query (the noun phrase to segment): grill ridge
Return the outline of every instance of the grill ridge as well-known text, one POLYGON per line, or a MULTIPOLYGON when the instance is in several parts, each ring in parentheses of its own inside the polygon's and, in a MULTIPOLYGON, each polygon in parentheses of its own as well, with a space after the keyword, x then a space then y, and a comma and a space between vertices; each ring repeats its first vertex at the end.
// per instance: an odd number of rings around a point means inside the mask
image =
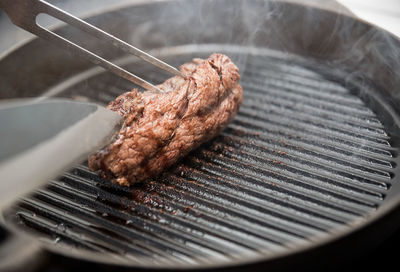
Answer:
MULTIPOLYGON (((329 200, 321 201, 325 198, 335 197, 337 199, 342 199, 349 200, 357 204, 361 204, 361 206, 366 206, 375 207, 374 203, 369 203, 348 195, 340 194, 343 192, 336 192, 329 187, 322 187, 324 185, 322 182, 312 181, 311 178, 318 178, 318 176, 309 175, 309 179, 303 178, 302 180, 298 179, 294 179, 290 176, 283 174, 277 169, 279 171, 268 170, 264 169, 259 166, 251 166, 244 164, 230 164, 228 160, 223 160, 219 159, 218 161, 212 161, 213 164, 220 165, 224 168, 220 171, 224 171, 229 168, 231 171, 235 171, 235 169, 240 169, 246 176, 250 176, 263 181, 265 178, 265 176, 275 178, 273 182, 281 186, 286 188, 290 188, 301 194, 306 195, 313 195, 315 198, 319 193, 321 202, 329 202, 329 200), (319 184, 321 187, 318 187, 319 184)), ((324 181, 329 181, 329 179, 325 179, 324 181)), ((352 193, 355 191, 351 191, 352 193)))
POLYGON ((247 115, 264 116, 270 115, 280 117, 289 117, 301 123, 309 124, 334 130, 339 132, 346 133, 348 129, 351 129, 353 135, 362 137, 364 136, 375 137, 387 140, 389 138, 381 128, 373 128, 360 125, 349 122, 340 122, 326 115, 318 115, 309 113, 305 113, 299 110, 293 109, 289 106, 284 106, 283 103, 276 103, 272 100, 266 101, 261 108, 258 101, 253 101, 250 99, 246 99, 240 113, 247 113, 247 115))
POLYGON ((390 159, 387 157, 392 157, 392 150, 387 150, 385 146, 370 146, 361 144, 355 141, 351 141, 322 134, 313 133, 310 131, 306 133, 298 130, 287 128, 283 131, 279 126, 271 124, 265 127, 264 123, 253 120, 249 122, 249 118, 238 116, 232 123, 231 127, 243 132, 246 131, 258 136, 266 136, 266 139, 270 138, 274 139, 274 135, 280 142, 295 142, 308 143, 312 146, 324 145, 336 147, 336 146, 353 150, 360 153, 371 154, 370 156, 382 158, 386 155, 386 159, 390 159))
MULTIPOLYGON (((114 197, 113 196, 103 192, 102 195, 101 193, 103 199, 100 201, 103 202, 107 200, 106 204, 111 204, 112 201, 114 205, 113 206, 115 207, 120 205, 119 202, 118 196, 114 197)), ((161 213, 157 212, 157 208, 156 207, 153 211, 150 207, 151 212, 150 213, 156 215, 156 214, 160 216, 167 217, 168 217, 168 221, 176 220, 180 221, 181 219, 171 217, 171 215, 167 213, 161 213)), ((146 210, 146 212, 142 211, 135 215, 137 215, 148 216, 149 212, 149 208, 139 204, 138 203, 134 204, 131 203, 125 206, 135 208, 140 205, 140 206, 146 210)), ((171 206, 173 206, 175 211, 182 210, 183 210, 185 206, 179 205, 179 204, 175 202, 175 203, 171 202, 171 206)), ((106 210, 107 213, 113 211, 106 210)), ((208 232, 210 231, 204 230, 202 231, 204 232, 208 232)), ((85 182, 90 182, 90 180, 86 180, 85 182)), ((159 221, 161 219, 159 218, 155 218, 159 221)), ((191 226, 191 230, 195 227, 191 226)), ((186 224, 191 224, 188 222, 186 222, 186 224)), ((181 223, 183 222, 185 221, 181 221, 181 223)))
POLYGON ((322 114, 334 117, 338 120, 355 122, 353 123, 368 126, 374 128, 374 127, 381 128, 382 126, 379 120, 372 116, 366 115, 360 115, 355 112, 351 112, 351 108, 347 107, 343 107, 344 111, 340 111, 327 107, 319 107, 319 100, 315 103, 308 102, 307 103, 308 99, 300 100, 294 100, 288 95, 282 95, 282 93, 279 89, 268 91, 260 91, 258 85, 248 83, 243 85, 243 87, 251 91, 251 93, 246 93, 245 96, 246 97, 257 99, 265 99, 267 94, 271 100, 280 103, 293 106, 300 105, 303 112, 304 111, 323 115, 322 114))

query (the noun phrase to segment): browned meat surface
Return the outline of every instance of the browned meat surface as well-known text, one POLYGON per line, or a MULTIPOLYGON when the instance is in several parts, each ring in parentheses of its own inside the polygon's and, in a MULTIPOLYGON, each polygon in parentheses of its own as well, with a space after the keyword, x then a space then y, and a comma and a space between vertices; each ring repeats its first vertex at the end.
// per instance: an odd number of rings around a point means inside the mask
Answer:
POLYGON ((156 176, 201 144, 209 140, 215 136, 227 125, 237 112, 242 102, 242 88, 238 82, 240 78, 237 67, 227 56, 220 54, 212 54, 207 60, 196 59, 179 67, 186 78, 175 76, 157 86, 166 93, 139 92, 135 89, 121 95, 109 104, 108 108, 117 112, 125 118, 123 126, 115 140, 108 147, 89 157, 89 166, 91 170, 101 170, 102 175, 121 185, 129 185, 156 176))

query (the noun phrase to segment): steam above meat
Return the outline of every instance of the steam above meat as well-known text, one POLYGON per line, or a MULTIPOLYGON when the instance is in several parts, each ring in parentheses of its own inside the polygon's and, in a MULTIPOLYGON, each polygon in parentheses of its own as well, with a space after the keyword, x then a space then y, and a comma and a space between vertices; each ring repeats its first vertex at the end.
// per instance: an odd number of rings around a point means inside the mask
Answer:
POLYGON ((141 93, 135 89, 121 95, 108 105, 108 109, 115 111, 125 118, 124 124, 115 140, 108 147, 89 157, 89 166, 91 170, 101 170, 102 175, 121 185, 128 185, 148 179, 156 176, 201 144, 216 136, 227 125, 237 112, 242 102, 242 88, 238 82, 240 78, 237 67, 227 56, 220 54, 212 54, 207 60, 196 59, 181 66, 180 69, 185 78, 177 76, 170 78, 158 86, 164 93, 145 92, 141 93))

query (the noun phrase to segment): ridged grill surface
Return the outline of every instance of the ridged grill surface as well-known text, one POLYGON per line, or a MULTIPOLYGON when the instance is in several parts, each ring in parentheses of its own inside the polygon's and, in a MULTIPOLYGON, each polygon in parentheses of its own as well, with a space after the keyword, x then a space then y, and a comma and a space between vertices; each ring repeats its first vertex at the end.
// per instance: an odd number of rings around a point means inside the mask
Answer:
MULTIPOLYGON (((306 244, 373 211, 381 204, 390 188, 393 166, 390 139, 378 118, 340 79, 323 76, 319 71, 282 55, 249 55, 241 71, 244 100, 239 113, 232 123, 216 138, 192 153, 158 179, 128 188, 114 185, 88 170, 87 164, 79 165, 20 203, 14 210, 12 217, 22 228, 36 231, 45 244, 52 243, 61 248, 71 248, 107 254, 111 253, 134 264, 165 264, 173 262, 195 265, 199 258, 229 261, 235 256, 267 254, 289 250, 299 244, 306 244)), ((80 99, 88 96, 91 100, 105 104, 127 89, 125 83, 110 75, 101 74, 80 82, 62 94, 80 99)), ((194 57, 208 54, 193 53, 163 57, 176 66, 194 57)), ((141 73, 153 82, 161 82, 160 74, 139 69, 136 73, 141 73)), ((244 60, 240 54, 227 52, 234 59, 244 60)))

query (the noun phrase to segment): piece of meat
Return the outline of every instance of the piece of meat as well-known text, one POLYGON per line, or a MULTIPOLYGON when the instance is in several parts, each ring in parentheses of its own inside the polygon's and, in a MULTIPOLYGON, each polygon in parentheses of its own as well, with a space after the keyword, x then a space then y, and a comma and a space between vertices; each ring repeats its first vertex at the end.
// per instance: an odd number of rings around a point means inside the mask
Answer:
POLYGON ((166 93, 140 92, 135 89, 121 95, 109 104, 107 108, 119 113, 125 120, 119 134, 109 146, 93 155, 89 159, 89 166, 91 170, 101 170, 102 175, 121 185, 129 185, 156 176, 201 144, 216 136, 227 125, 237 112, 242 102, 242 88, 238 82, 240 78, 237 67, 227 56, 213 53, 207 60, 196 59, 181 66, 180 69, 185 78, 177 76, 171 78, 157 86, 166 93))

